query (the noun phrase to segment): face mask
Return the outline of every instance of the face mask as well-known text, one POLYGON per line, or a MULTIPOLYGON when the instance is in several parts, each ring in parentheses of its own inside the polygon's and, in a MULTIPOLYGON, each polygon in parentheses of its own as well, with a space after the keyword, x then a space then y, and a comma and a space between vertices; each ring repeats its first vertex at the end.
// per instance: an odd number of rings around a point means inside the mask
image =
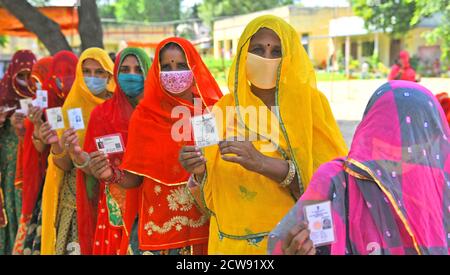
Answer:
POLYGON ((279 65, 281 61, 281 58, 273 59, 267 59, 254 54, 248 53, 247 60, 246 64, 247 78, 253 85, 261 89, 271 89, 276 86, 277 76, 277 72, 279 65))
POLYGON ((119 84, 123 91, 127 96, 132 98, 136 97, 142 93, 144 88, 144 79, 143 75, 133 74, 128 74, 123 73, 119 74, 118 79, 119 84))
POLYGON ((169 92, 175 94, 179 94, 185 91, 191 87, 194 79, 192 71, 188 70, 183 71, 173 71, 163 72, 165 71, 160 72, 160 77, 161 83, 164 89, 169 92))
POLYGON ((107 78, 89 77, 84 77, 84 81, 90 92, 94 95, 98 95, 102 93, 105 90, 107 82, 107 78))
POLYGON ((27 87, 28 85, 27 81, 25 80, 21 80, 23 79, 16 78, 16 80, 17 84, 23 87, 27 87))

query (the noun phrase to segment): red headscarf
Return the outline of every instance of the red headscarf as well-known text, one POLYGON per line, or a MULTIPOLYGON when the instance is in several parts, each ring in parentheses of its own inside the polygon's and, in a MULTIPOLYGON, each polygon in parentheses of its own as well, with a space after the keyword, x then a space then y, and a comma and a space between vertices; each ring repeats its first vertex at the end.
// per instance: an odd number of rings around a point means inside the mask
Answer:
MULTIPOLYGON (((112 98, 99 105, 91 112, 91 116, 86 133, 83 150, 89 153, 97 150, 95 138, 111 134, 121 134, 124 145, 127 142, 129 122, 134 109, 119 85, 116 85, 116 89, 112 98)), ((105 191, 105 184, 102 182, 92 186, 88 183, 86 176, 80 168, 77 172, 77 205, 78 231, 81 250, 81 254, 116 254, 118 251, 103 251, 99 246, 100 251, 93 250, 94 237, 97 221, 97 210, 99 199, 105 191)), ((126 191, 117 186, 111 186, 110 191, 119 203, 125 201, 125 194, 127 198, 134 193, 137 194, 136 189, 126 191)), ((118 82, 119 69, 122 61, 122 53, 115 58, 114 73, 114 79, 117 84, 118 82)), ((123 153, 108 156, 110 161, 114 166, 119 166, 122 160, 123 153)), ((122 228, 108 225, 108 229, 106 234, 116 234, 120 237, 122 228)), ((141 65, 143 72, 147 71, 150 64, 148 64, 149 59, 144 61, 137 57, 141 65)), ((117 247, 121 245, 119 237, 108 239, 108 235, 103 237, 110 242, 118 241, 117 247)), ((127 56, 133 53, 125 53, 127 56)), ((100 204, 106 205, 105 201, 100 204)), ((120 205, 122 211, 124 206, 120 205)), ((145 54, 142 50, 141 54, 145 54)))
MULTIPOLYGON (((146 79, 144 97, 137 107, 131 118, 128 135, 127 150, 124 156, 122 168, 134 173, 145 176, 147 180, 154 181, 168 185, 175 185, 188 180, 189 174, 180 165, 178 159, 178 152, 185 143, 172 140, 171 132, 172 126, 180 119, 171 117, 172 109, 178 106, 186 106, 192 115, 194 111, 193 104, 170 95, 163 89, 160 80, 160 62, 159 57, 161 49, 168 43, 174 43, 180 46, 184 52, 189 66, 193 73, 197 89, 194 92, 194 96, 201 98, 204 107, 213 105, 222 97, 222 92, 191 42, 181 38, 170 38, 160 42, 156 50, 154 61, 146 79)), ((126 211, 124 217, 124 221, 127 231, 130 232, 141 202, 137 200, 132 201, 127 200, 126 211)), ((201 239, 203 236, 203 231, 194 232, 195 230, 189 233, 189 238, 195 235, 202 235, 194 237, 201 239)), ((143 194, 145 188, 153 188, 150 184, 143 183, 140 188, 143 194)), ((170 232, 164 238, 176 238, 176 232, 170 232)), ((126 243, 122 243, 121 254, 125 251, 126 243)), ((162 244, 167 240, 161 240, 162 244)))
POLYGON ((11 63, 8 68, 3 78, 0 83, 0 106, 15 106, 19 107, 19 99, 30 97, 34 96, 34 91, 29 87, 25 87, 18 85, 17 80, 17 74, 23 71, 27 71, 31 72, 32 67, 36 62, 36 57, 31 51, 27 50, 20 50, 15 53, 12 58, 11 63))
POLYGON ((162 47, 171 42, 179 45, 185 53, 188 64, 193 73, 197 88, 193 95, 201 98, 204 106, 211 106, 222 97, 222 92, 196 50, 190 42, 181 38, 170 38, 161 42, 156 49, 155 58, 145 83, 145 96, 134 112, 129 126, 129 141, 127 145, 127 152, 124 157, 123 168, 130 171, 164 183, 168 185, 185 181, 190 176, 181 166, 178 160, 178 154, 183 144, 172 139, 171 132, 172 126, 180 119, 171 117, 172 109, 180 105, 188 107, 192 115, 194 111, 193 104, 170 95, 163 89, 160 80, 160 67, 159 54, 162 47))
POLYGON ((56 106, 62 106, 62 105, 70 90, 75 79, 76 70, 76 66, 78 62, 78 57, 73 53, 69 51, 61 51, 54 55, 54 61, 51 70, 52 74, 49 80, 49 86, 53 87, 54 93, 50 96, 49 94, 49 104, 56 106), (56 81, 57 78, 61 83, 62 88, 60 89, 57 84, 56 81))

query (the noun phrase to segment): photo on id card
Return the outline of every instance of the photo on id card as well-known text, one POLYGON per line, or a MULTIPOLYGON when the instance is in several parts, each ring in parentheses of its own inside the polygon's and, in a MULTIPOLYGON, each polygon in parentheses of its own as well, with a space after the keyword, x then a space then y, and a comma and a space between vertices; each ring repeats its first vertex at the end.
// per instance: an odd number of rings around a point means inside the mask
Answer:
POLYGON ((199 147, 205 147, 219 143, 218 133, 216 125, 216 120, 212 114, 207 114, 191 117, 191 121, 193 129, 195 144, 199 147))
POLYGON ((333 243, 335 240, 334 224, 333 223, 331 207, 331 201, 326 201, 324 202, 318 203, 304 206, 304 210, 305 218, 307 221, 310 232, 310 238, 316 247, 327 245, 333 243))
POLYGON ((121 153, 125 151, 122 137, 120 133, 116 134, 115 134, 98 137, 95 138, 95 143, 97 147, 98 151, 100 151, 108 155, 111 154, 121 153))

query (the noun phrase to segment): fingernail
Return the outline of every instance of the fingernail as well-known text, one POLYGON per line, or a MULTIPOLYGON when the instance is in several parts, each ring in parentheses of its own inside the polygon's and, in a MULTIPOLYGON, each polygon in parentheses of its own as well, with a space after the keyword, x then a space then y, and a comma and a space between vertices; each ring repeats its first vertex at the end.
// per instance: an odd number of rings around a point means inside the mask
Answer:
POLYGON ((197 152, 197 155, 200 156, 202 154, 199 152, 197 152))

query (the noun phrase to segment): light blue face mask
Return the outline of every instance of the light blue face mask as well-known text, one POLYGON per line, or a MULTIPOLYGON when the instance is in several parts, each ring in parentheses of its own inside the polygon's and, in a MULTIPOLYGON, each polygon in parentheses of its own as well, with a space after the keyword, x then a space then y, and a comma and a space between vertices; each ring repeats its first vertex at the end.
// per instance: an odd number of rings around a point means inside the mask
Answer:
POLYGON ((89 77, 86 77, 85 75, 84 80, 84 81, 89 90, 92 94, 97 96, 98 95, 102 93, 106 88, 108 78, 89 77))
POLYGON ((143 92, 144 86, 144 79, 143 75, 136 74, 132 74, 120 73, 118 77, 118 81, 120 86, 125 94, 130 98, 134 98, 138 96, 143 92))

